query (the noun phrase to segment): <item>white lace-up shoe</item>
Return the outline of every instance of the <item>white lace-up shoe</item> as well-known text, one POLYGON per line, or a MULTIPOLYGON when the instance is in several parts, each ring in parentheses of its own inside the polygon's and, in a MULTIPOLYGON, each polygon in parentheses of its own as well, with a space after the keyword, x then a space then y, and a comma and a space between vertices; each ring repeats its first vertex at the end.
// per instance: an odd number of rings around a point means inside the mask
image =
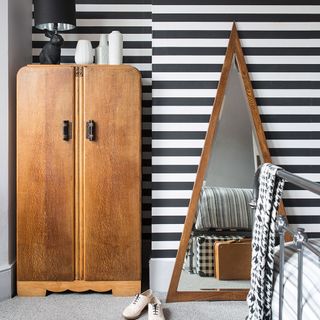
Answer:
POLYGON ((162 305, 159 299, 155 297, 153 297, 153 298, 148 305, 148 320, 165 320, 165 318, 163 312, 162 305))
POLYGON ((134 319, 138 318, 143 310, 153 298, 153 294, 151 289, 148 290, 140 294, 137 294, 131 304, 125 308, 122 314, 124 318, 129 319, 134 319))

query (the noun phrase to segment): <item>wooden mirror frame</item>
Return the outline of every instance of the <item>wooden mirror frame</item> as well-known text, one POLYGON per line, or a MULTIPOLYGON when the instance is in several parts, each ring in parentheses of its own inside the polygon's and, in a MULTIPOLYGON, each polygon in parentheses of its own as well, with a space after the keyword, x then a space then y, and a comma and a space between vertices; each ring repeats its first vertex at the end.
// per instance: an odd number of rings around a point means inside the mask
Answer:
MULTIPOLYGON (((261 120, 253 89, 247 68, 235 23, 233 23, 228 45, 215 98, 207 132, 195 181, 182 234, 173 272, 166 300, 168 302, 190 301, 197 300, 245 300, 248 293, 248 289, 229 290, 227 289, 218 289, 215 291, 178 291, 178 287, 186 252, 194 221, 201 189, 210 157, 217 126, 226 88, 230 70, 234 56, 238 65, 246 94, 248 103, 258 140, 264 164, 266 162, 271 163, 271 158, 261 120)), ((282 201, 279 210, 280 214, 285 215, 285 210, 282 201)))

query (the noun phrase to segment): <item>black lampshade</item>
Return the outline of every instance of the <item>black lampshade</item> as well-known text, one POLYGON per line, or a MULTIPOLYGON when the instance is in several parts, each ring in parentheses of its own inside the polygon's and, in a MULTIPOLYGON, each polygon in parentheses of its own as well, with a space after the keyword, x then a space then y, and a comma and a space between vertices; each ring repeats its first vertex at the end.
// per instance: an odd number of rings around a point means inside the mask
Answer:
POLYGON ((69 30, 74 29, 76 25, 75 0, 34 0, 34 9, 35 27, 42 30, 47 29, 52 31, 56 29, 58 31, 65 31, 69 30))

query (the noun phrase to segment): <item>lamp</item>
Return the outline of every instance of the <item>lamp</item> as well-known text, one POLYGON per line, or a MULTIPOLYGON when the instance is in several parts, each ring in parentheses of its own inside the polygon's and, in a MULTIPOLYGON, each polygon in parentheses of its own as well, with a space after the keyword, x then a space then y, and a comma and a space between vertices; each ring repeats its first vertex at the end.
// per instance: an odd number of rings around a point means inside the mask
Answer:
POLYGON ((61 57, 61 47, 64 41, 62 36, 57 33, 60 31, 66 31, 74 29, 76 25, 75 0, 34 0, 34 11, 35 27, 41 30, 45 30, 46 37, 50 38, 50 42, 46 43, 41 52, 39 58, 41 64, 59 64, 61 57))

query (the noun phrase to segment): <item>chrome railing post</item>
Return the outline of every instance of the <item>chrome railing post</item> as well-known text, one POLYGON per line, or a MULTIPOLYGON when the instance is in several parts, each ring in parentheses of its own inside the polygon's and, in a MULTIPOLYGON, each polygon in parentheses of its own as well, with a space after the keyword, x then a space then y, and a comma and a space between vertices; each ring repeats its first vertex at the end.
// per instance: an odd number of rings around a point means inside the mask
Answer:
POLYGON ((297 318, 298 320, 302 320, 302 299, 303 289, 302 291, 303 285, 303 262, 304 244, 307 240, 307 237, 305 233, 303 228, 298 228, 296 233, 294 237, 294 242, 297 248, 298 252, 298 284, 297 305, 297 318))
POLYGON ((276 224, 280 242, 280 255, 279 260, 280 258, 279 265, 279 320, 282 320, 283 310, 284 284, 283 286, 284 278, 284 260, 285 240, 284 236, 285 234, 285 228, 287 225, 286 217, 279 215, 277 217, 277 224, 276 224))

